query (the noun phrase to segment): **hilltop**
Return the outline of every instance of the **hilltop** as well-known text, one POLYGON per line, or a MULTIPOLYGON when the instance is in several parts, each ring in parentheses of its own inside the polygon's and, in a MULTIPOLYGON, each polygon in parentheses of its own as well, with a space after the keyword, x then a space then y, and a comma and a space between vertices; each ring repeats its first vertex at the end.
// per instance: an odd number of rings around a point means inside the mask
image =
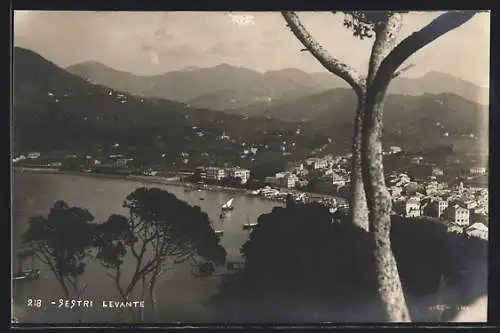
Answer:
MULTIPOLYGON (((182 102, 197 107, 214 110, 235 110, 262 103, 275 105, 290 102, 296 99, 338 88, 347 88, 347 84, 339 78, 327 72, 319 73, 307 73, 294 68, 289 68, 261 73, 250 69, 223 64, 209 68, 188 67, 183 70, 168 72, 160 75, 142 76, 117 70, 103 64, 92 62, 85 62, 69 66, 67 70, 87 80, 136 95, 148 97, 161 98, 182 102)), ((389 94, 395 94, 415 96, 430 94, 452 93, 479 104, 488 105, 488 89, 477 86, 469 82, 445 73, 437 72, 430 72, 419 78, 396 78, 389 87, 389 94)), ((237 112, 241 115, 244 109, 237 112)))

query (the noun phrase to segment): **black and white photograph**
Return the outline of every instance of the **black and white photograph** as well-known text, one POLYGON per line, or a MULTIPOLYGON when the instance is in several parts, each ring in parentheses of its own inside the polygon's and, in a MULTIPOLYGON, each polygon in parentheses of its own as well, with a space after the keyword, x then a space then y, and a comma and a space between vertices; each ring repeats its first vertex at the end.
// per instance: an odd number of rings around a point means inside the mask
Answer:
POLYGON ((387 11, 40 11, 13 10, 11 134, 12 214, 11 318, 13 324, 237 324, 406 323, 487 322, 488 297, 490 12, 485 10, 387 11))

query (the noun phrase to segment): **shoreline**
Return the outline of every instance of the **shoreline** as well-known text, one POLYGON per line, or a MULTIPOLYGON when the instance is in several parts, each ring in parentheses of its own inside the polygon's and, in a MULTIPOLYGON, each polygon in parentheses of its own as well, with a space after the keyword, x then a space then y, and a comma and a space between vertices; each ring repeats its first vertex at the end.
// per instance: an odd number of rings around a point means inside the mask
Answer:
MULTIPOLYGON (((64 171, 54 168, 42 168, 20 167, 13 167, 13 172, 20 172, 39 173, 59 175, 70 175, 96 178, 115 179, 130 181, 138 181, 152 184, 167 185, 188 188, 193 191, 200 188, 200 184, 191 183, 178 180, 173 180, 163 177, 154 176, 132 175, 107 174, 78 171, 64 171)), ((223 186, 219 185, 205 185, 201 187, 201 191, 221 192, 238 194, 260 199, 266 201, 282 202, 282 200, 272 198, 268 198, 258 195, 252 195, 250 189, 223 186)), ((347 200, 337 195, 304 192, 293 189, 285 189, 291 193, 304 193, 312 198, 332 198, 339 200, 345 201, 347 200)))

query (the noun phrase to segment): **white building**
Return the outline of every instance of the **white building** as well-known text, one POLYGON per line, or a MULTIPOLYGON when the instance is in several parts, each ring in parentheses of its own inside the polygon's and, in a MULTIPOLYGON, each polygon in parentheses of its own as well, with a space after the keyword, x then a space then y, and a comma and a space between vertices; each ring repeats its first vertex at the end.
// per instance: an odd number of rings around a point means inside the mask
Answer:
POLYGON ((274 177, 274 178, 278 179, 282 179, 289 173, 287 172, 278 172, 280 173, 276 173, 274 177))
POLYGON ((114 166, 116 167, 123 168, 127 167, 129 160, 130 159, 123 158, 119 158, 114 161, 114 166))
POLYGON ((343 177, 338 174, 334 172, 329 175, 329 180, 330 178, 333 185, 341 186, 345 186, 346 182, 346 181, 343 177))
POLYGON ((444 200, 440 198, 429 198, 425 200, 429 203, 422 207, 422 214, 439 218, 440 217, 441 217, 448 207, 449 206, 448 201, 444 200), (431 210, 428 210, 427 206, 431 208, 431 210))
POLYGON ((405 206, 405 216, 408 217, 417 217, 421 215, 421 211, 420 206, 421 205, 420 200, 419 200, 415 198, 411 198, 406 201, 405 206))
POLYGON ((477 167, 477 166, 469 169, 469 174, 472 176, 478 176, 485 175, 487 171, 486 167, 477 167))
POLYGON ((239 178, 241 179, 241 183, 244 184, 249 180, 250 176, 250 170, 237 167, 235 168, 228 168, 226 171, 227 176, 235 178, 239 178))
POLYGON ((438 216, 436 217, 441 217, 441 216, 445 211, 448 207, 448 201, 444 200, 437 200, 436 203, 437 212, 438 216))
POLYGON ((27 157, 29 159, 36 159, 40 157, 42 155, 38 152, 30 152, 27 157))
POLYGON ((206 169, 206 173, 207 179, 216 180, 222 180, 224 177, 225 179, 225 171, 223 168, 215 167, 209 167, 206 169))
POLYGON ((305 163, 309 166, 310 166, 315 170, 323 169, 328 167, 328 162, 326 159, 318 158, 310 158, 305 161, 305 163))
POLYGON ((440 168, 436 167, 433 167, 431 172, 432 176, 442 176, 444 175, 444 171, 440 168))
POLYGON ((460 226, 468 226, 470 222, 469 220, 470 218, 470 211, 467 209, 458 204, 455 204, 449 207, 448 208, 448 212, 447 216, 450 221, 460 226))
POLYGON ((283 183, 284 187, 289 188, 295 188, 297 183, 299 179, 298 178, 295 174, 291 173, 288 173, 283 179, 283 183))
POLYGON ((390 153, 392 154, 396 154, 401 152, 402 151, 401 147, 395 146, 391 146, 389 149, 390 153))
POLYGON ((423 157, 422 156, 419 156, 411 158, 410 163, 416 165, 418 165, 422 163, 423 159, 423 157))

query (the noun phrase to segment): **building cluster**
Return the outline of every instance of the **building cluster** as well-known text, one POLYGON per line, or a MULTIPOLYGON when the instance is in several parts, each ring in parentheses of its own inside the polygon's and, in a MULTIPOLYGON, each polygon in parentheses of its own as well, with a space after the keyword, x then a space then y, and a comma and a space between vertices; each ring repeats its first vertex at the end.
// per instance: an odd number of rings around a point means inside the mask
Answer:
POLYGON ((323 157, 314 157, 295 163, 291 163, 286 170, 275 174, 274 176, 266 177, 266 183, 275 186, 291 189, 302 188, 308 185, 313 175, 318 178, 315 181, 315 187, 321 192, 329 192, 333 193, 337 192, 348 183, 350 178, 349 164, 349 156, 339 156, 327 155, 323 157))
POLYGON ((238 167, 231 167, 227 168, 211 166, 212 167, 198 167, 195 172, 195 175, 199 177, 202 180, 221 181, 226 178, 240 179, 242 184, 246 184, 250 177, 250 170, 238 167))
POLYGON ((481 182, 476 178, 471 179, 465 183, 463 181, 451 187, 446 183, 441 183, 435 180, 435 177, 429 177, 429 180, 421 182, 412 181, 409 176, 403 173, 389 175, 387 178, 387 183, 393 202, 393 207, 394 213, 407 217, 416 217, 425 216, 437 218, 448 222, 451 227, 460 230, 472 230, 476 232, 480 229, 484 231, 487 227, 480 221, 487 221, 488 213, 488 183, 485 181, 481 182), (485 227, 479 227, 480 223, 485 227))

